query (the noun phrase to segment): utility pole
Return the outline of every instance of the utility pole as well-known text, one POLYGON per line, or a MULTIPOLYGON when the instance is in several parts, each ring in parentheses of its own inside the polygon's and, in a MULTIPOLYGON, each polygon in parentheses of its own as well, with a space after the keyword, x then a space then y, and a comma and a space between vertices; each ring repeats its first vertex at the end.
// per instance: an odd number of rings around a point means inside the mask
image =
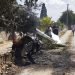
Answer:
POLYGON ((68 8, 69 10, 69 4, 67 4, 67 14, 66 23, 68 27, 69 28, 68 22, 69 20, 68 14, 69 16, 68 8))

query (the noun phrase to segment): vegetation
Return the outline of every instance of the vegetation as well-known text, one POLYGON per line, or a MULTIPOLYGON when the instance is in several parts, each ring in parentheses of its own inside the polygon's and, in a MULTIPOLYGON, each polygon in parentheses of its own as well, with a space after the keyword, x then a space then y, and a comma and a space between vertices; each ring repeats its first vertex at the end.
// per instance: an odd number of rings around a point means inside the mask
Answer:
POLYGON ((56 26, 57 24, 60 29, 61 30, 63 30, 65 26, 65 25, 58 20, 58 21, 54 23, 56 26))
POLYGON ((68 10, 68 13, 67 11, 63 12, 62 16, 59 18, 59 20, 60 22, 65 24, 66 26, 67 22, 67 13, 68 15, 68 27, 71 27, 71 25, 75 24, 75 14, 72 12, 74 11, 68 10))
POLYGON ((39 29, 43 31, 45 31, 47 27, 51 25, 53 22, 50 17, 45 17, 41 19, 40 20, 40 24, 39 29))
POLYGON ((17 15, 16 13, 17 19, 16 18, 17 25, 17 29, 15 30, 20 31, 24 32, 22 33, 30 32, 34 32, 35 30, 35 29, 37 22, 37 18, 35 14, 31 11, 26 11, 28 10, 23 7, 21 5, 18 9, 17 13, 16 11, 17 15))
POLYGON ((40 17, 41 18, 47 17, 47 10, 44 3, 43 2, 42 7, 40 17))
POLYGON ((3 0, 3 1, 0 0, 0 11, 1 9, 0 14, 0 27, 3 27, 6 31, 7 32, 11 32, 12 34, 13 35, 14 35, 14 31, 17 31, 15 30, 25 32, 28 30, 30 30, 30 31, 34 29, 35 28, 34 24, 35 26, 36 22, 35 20, 38 18, 34 15, 36 14, 32 12, 32 7, 35 6, 35 5, 38 0, 25 0, 25 5, 23 6, 17 4, 15 0, 5 0, 7 1, 3 0))

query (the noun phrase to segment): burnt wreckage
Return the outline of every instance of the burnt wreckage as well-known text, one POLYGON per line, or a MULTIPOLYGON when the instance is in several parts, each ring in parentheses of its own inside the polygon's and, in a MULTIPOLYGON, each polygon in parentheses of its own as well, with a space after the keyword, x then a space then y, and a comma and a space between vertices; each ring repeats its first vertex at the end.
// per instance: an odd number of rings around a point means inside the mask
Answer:
POLYGON ((21 39, 17 41, 13 42, 12 49, 12 55, 14 59, 13 59, 15 63, 20 63, 18 62, 26 64, 24 63, 29 60, 30 63, 35 63, 32 57, 32 55, 39 51, 40 49, 40 43, 37 37, 36 36, 36 24, 37 26, 36 22, 37 24, 36 20, 35 22, 36 18, 34 15, 35 14, 24 13, 28 15, 23 16, 21 13, 20 17, 21 16, 24 18, 22 20, 25 22, 22 24, 25 24, 21 26, 21 24, 19 28, 18 26, 19 31, 21 27, 22 30, 21 30, 23 33, 23 37, 21 37, 21 39))
POLYGON ((45 47, 45 42, 44 44, 45 40, 44 42, 41 38, 46 39, 48 41, 50 41, 50 44, 56 44, 56 41, 55 41, 43 32, 42 32, 38 29, 37 29, 36 25, 38 25, 39 21, 35 15, 29 12, 22 10, 24 11, 20 13, 22 14, 19 13, 19 17, 17 21, 20 22, 17 24, 19 24, 17 28, 17 32, 18 31, 23 33, 23 36, 21 37, 22 38, 17 41, 13 42, 12 49, 12 55, 14 59, 13 59, 15 63, 17 63, 22 64, 20 63, 25 64, 27 62, 31 63, 35 63, 34 58, 33 60, 33 55, 39 51, 40 51, 41 46, 42 47, 45 47))
POLYGON ((13 43, 12 49, 13 51, 14 60, 17 64, 19 62, 24 63, 25 60, 25 63, 27 58, 31 63, 35 63, 32 57, 32 55, 39 51, 40 50, 40 46, 39 42, 35 37, 33 38, 32 39, 33 35, 32 37, 27 35, 22 38, 17 42, 13 43), (35 38, 35 39, 34 40, 34 38, 35 38), (23 60, 24 60, 24 61, 23 62, 23 60))

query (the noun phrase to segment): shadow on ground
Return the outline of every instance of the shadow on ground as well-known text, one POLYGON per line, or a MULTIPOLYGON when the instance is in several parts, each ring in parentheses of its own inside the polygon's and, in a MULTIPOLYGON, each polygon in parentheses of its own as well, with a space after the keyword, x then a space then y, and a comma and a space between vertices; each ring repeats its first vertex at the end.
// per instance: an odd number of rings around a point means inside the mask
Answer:
MULTIPOLYGON (((26 69, 26 72, 28 67, 28 73, 29 71, 33 72, 37 72, 35 71, 40 72, 44 72, 44 73, 44 75, 49 75, 47 74, 45 74, 45 72, 49 71, 47 72, 52 75, 66 75, 67 72, 68 74, 70 67, 74 67, 75 69, 75 63, 73 62, 72 62, 70 58, 71 54, 66 50, 61 50, 61 51, 58 49, 54 50, 56 51, 52 50, 42 50, 37 53, 34 55, 33 54, 33 58, 36 64, 34 64, 28 63, 24 65, 19 65, 23 67, 23 69, 26 69), (74 65, 72 64, 74 63, 74 65)), ((38 74, 33 74, 36 75, 38 74)), ((29 75, 31 75, 30 73, 29 75)))

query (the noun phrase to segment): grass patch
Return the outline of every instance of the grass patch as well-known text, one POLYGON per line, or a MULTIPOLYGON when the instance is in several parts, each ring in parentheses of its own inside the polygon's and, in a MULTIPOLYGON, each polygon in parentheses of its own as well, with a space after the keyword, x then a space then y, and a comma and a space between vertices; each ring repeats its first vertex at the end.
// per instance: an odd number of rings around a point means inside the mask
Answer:
POLYGON ((3 41, 0 41, 0 44, 3 44, 3 41))

